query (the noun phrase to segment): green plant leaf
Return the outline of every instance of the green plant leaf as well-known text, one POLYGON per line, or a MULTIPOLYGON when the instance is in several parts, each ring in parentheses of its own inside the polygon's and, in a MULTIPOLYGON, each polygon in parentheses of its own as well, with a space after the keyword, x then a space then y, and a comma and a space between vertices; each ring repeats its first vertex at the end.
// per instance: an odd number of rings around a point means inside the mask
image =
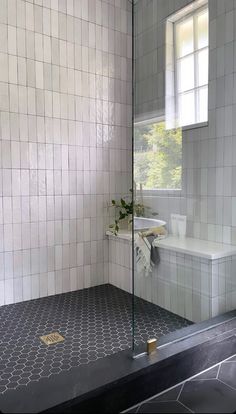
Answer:
POLYGON ((119 219, 120 220, 122 220, 126 218, 127 216, 127 214, 120 212, 119 219))

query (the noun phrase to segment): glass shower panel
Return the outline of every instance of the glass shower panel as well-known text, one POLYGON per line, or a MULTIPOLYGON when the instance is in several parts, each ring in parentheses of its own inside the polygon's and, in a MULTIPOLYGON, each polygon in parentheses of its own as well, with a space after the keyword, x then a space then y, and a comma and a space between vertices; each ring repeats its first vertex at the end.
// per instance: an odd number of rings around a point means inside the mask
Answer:
MULTIPOLYGON (((148 2, 136 1, 133 7, 134 17, 134 36, 133 40, 134 48, 134 114, 133 137, 134 218, 133 235, 133 328, 134 336, 133 347, 135 355, 143 352, 146 348, 147 341, 154 338, 158 340, 163 336, 177 329, 187 325, 188 321, 174 312, 178 306, 175 282, 177 275, 174 269, 174 264, 169 262, 164 252, 164 261, 160 254, 160 250, 155 243, 166 238, 169 222, 169 206, 173 204, 173 212, 176 212, 175 207, 180 209, 180 195, 184 185, 182 178, 183 161, 182 142, 182 129, 179 127, 174 115, 168 125, 165 117, 166 99, 164 84, 165 72, 165 55, 163 46, 156 36, 157 32, 163 32, 161 37, 164 43, 164 33, 165 27, 158 14, 159 7, 164 7, 164 1, 153 1, 148 2)), ((178 42, 178 63, 183 69, 178 80, 179 88, 182 94, 180 102, 194 109, 195 99, 195 92, 185 92, 194 88, 194 60, 193 55, 184 57, 193 51, 193 17, 181 24, 177 27, 177 37, 183 36, 183 42, 178 42)), ((185 112, 183 105, 179 110, 182 114, 182 118, 191 123, 191 111, 185 112)))
POLYGON ((162 336, 188 325, 183 312, 178 313, 177 309, 181 306, 177 303, 178 291, 176 281, 178 277, 173 258, 165 251, 158 247, 159 242, 165 242, 168 231, 169 218, 168 214, 169 210, 168 205, 180 206, 179 192, 183 189, 182 172, 182 128, 167 130, 164 120, 149 120, 145 123, 135 124, 134 131, 134 229, 133 240, 134 267, 133 271, 134 315, 135 349, 138 353, 142 351, 147 340, 155 338, 159 340, 162 336))
MULTIPOLYGON (((217 2, 196 1, 192 2, 172 0, 136 0, 133 5, 134 80, 133 170, 134 186, 133 267, 133 329, 134 333, 133 346, 135 355, 145 352, 148 339, 156 338, 158 345, 168 340, 168 334, 180 330, 179 335, 185 335, 186 327, 195 323, 197 330, 201 321, 208 321, 209 327, 216 323, 221 316, 235 310, 236 302, 236 244, 235 240, 236 210, 234 182, 235 162, 235 124, 232 107, 233 94, 232 85, 233 72, 232 55, 226 53, 219 61, 220 65, 217 70, 213 56, 217 43, 216 24, 217 2), (225 76, 216 76, 217 71, 225 76)), ((227 31, 226 42, 230 48, 233 37, 227 31)), ((227 14, 222 14, 222 25, 229 25, 227 14)), ((226 8, 228 1, 222 0, 221 5, 226 8)), ((217 53, 220 57, 220 47, 217 53)))

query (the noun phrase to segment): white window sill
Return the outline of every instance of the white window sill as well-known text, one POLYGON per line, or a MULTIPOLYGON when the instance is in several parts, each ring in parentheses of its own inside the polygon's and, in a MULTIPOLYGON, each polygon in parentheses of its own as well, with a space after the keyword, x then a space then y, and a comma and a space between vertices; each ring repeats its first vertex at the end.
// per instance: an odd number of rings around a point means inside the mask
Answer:
POLYGON ((159 196, 165 196, 180 197, 182 194, 182 189, 175 189, 177 190, 169 189, 159 189, 147 190, 143 189, 141 194, 140 190, 137 190, 137 195, 139 196, 143 195, 144 197, 159 196))
POLYGON ((205 122, 204 122, 193 124, 188 125, 180 127, 182 128, 182 132, 183 131, 199 128, 206 127, 208 126, 208 121, 207 121, 205 122))

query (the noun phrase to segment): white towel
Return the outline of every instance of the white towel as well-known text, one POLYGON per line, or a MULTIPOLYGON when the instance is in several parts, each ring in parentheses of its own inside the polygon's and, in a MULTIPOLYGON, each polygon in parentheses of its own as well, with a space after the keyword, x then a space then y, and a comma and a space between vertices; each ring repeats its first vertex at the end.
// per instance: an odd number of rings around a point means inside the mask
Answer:
POLYGON ((166 235, 160 235, 154 238, 152 237, 143 237, 140 233, 136 233, 134 237, 134 244, 136 255, 136 259, 137 271, 139 274, 143 274, 147 277, 151 275, 154 266, 158 264, 160 260, 159 252, 154 252, 152 246, 154 246, 154 241, 158 239, 162 239, 166 237, 166 235))
POLYGON ((136 258, 137 272, 140 273, 144 273, 145 277, 149 276, 152 271, 151 256, 151 246, 147 239, 148 238, 142 237, 137 233, 136 235, 135 233, 134 243, 136 254, 136 258))

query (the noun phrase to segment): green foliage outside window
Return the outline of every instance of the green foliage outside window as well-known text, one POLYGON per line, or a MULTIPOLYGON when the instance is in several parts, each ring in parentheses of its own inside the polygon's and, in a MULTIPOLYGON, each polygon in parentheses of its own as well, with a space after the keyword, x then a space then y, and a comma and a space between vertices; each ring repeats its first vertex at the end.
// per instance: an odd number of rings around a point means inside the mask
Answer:
POLYGON ((135 126, 135 143, 134 166, 135 181, 137 185, 142 184, 143 188, 148 190, 157 189, 181 189, 182 165, 182 129, 166 130, 164 121, 143 126, 135 126))

